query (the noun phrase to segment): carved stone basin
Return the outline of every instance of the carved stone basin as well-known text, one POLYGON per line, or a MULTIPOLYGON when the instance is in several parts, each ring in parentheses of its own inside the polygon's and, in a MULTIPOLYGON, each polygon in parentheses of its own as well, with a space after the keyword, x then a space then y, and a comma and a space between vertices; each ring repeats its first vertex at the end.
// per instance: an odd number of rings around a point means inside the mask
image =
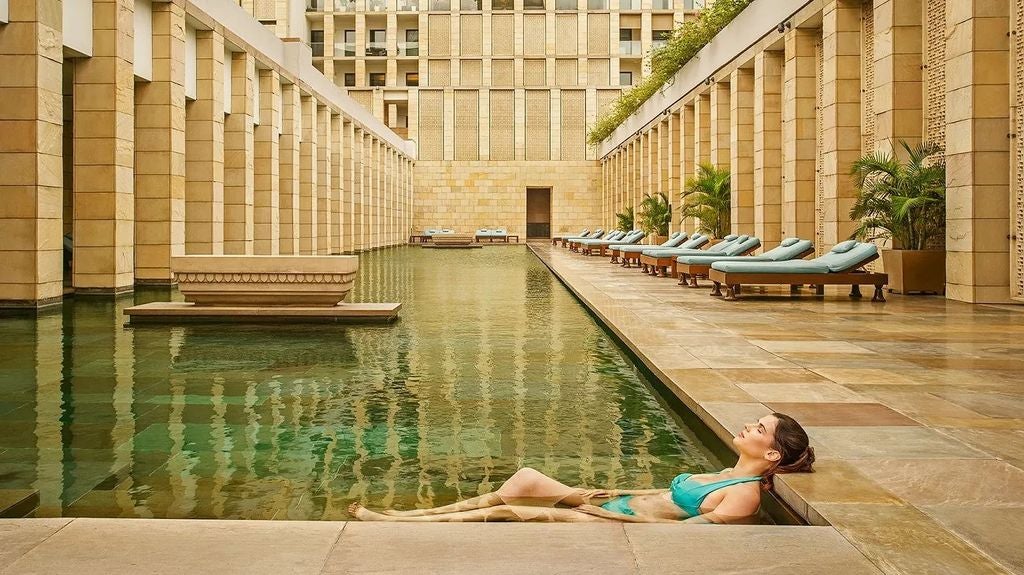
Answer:
POLYGON ((296 256, 190 255, 172 258, 171 265, 181 292, 187 301, 202 306, 334 306, 340 303, 351 290, 358 270, 358 256, 296 256))

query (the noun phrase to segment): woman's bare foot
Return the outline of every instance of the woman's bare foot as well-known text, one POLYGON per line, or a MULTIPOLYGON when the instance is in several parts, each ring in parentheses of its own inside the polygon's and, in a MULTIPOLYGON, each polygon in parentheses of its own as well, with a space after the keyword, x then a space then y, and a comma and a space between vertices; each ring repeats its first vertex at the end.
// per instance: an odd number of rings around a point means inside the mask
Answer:
POLYGON ((364 521, 386 520, 388 516, 371 511, 366 508, 357 502, 355 502, 349 505, 348 510, 349 514, 357 519, 364 521))

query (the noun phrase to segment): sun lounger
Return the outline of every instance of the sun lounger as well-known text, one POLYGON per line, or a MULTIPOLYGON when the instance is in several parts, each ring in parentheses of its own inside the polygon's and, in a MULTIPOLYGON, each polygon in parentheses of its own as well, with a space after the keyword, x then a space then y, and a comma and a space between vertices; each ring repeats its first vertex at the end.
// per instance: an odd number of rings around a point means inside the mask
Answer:
POLYGON ((566 237, 562 239, 562 247, 567 247, 572 248, 572 242, 584 239, 595 239, 603 237, 608 234, 602 229, 600 228, 587 235, 575 236, 566 237))
POLYGON ((755 256, 747 255, 760 245, 759 239, 751 237, 744 243, 736 243, 722 254, 681 256, 677 258, 677 270, 680 280, 678 285, 689 285, 689 287, 698 287, 697 277, 706 277, 713 263, 721 261, 787 261, 801 259, 814 253, 813 243, 807 240, 801 240, 797 238, 789 238, 781 242, 779 246, 760 255, 755 256))
POLYGON ((709 243, 710 238, 696 232, 692 237, 677 248, 663 248, 659 247, 646 249, 641 252, 640 262, 642 271, 655 276, 660 273, 662 277, 675 277, 676 269, 676 258, 683 255, 716 253, 725 248, 739 236, 733 235, 727 236, 723 241, 710 247, 706 250, 699 249, 709 243))
POLYGON ((642 240, 646 234, 641 231, 635 230, 616 240, 596 240, 588 241, 584 240, 581 247, 584 255, 597 255, 602 256, 606 255, 607 249, 612 245, 629 244, 627 245, 635 244, 642 240))
POLYGON ((496 239, 500 240, 507 243, 508 241, 508 231, 504 228, 498 228, 494 229, 486 228, 476 230, 474 237, 474 241, 480 241, 483 239, 487 239, 491 244, 496 239))
POLYGON ((574 236, 552 236, 552 245, 555 246, 566 237, 586 237, 590 232, 589 228, 584 228, 583 230, 574 236))
POLYGON ((615 230, 599 238, 595 238, 577 239, 569 242, 569 246, 571 251, 579 252, 585 242, 603 241, 616 242, 624 237, 627 232, 615 230))
MULTIPOLYGON (((641 252, 653 246, 633 244, 630 245, 622 244, 611 245, 609 249, 611 253, 611 263, 617 263, 621 260, 622 267, 630 267, 631 262, 635 262, 639 263, 639 259, 641 252)), ((656 247, 663 248, 676 248, 689 238, 686 232, 675 232, 670 236, 668 240, 656 247)))
POLYGON ((777 262, 749 261, 729 261, 713 263, 708 277, 714 282, 713 296, 721 296, 721 285, 726 286, 725 300, 736 300, 743 284, 764 285, 789 284, 791 294, 795 294, 801 285, 814 285, 818 294, 822 294, 825 285, 851 285, 850 297, 861 298, 860 285, 872 285, 876 288, 871 301, 884 302, 883 287, 888 281, 888 274, 863 271, 863 266, 879 257, 877 247, 873 244, 849 240, 836 245, 827 254, 811 260, 797 260, 777 262))

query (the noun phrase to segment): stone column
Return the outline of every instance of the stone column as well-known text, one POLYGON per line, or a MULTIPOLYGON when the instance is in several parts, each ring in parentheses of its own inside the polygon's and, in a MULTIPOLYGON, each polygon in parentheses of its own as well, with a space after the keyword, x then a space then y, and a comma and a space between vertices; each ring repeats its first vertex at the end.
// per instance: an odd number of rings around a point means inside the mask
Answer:
POLYGON ((817 86, 815 56, 815 44, 818 33, 817 29, 796 28, 788 32, 785 37, 785 56, 783 98, 783 171, 782 232, 784 236, 795 236, 804 239, 813 239, 816 235, 815 215, 816 101, 817 86))
POLYGON ((174 280, 169 258, 184 254, 185 170, 185 109, 184 82, 185 26, 183 0, 153 3, 153 75, 151 81, 136 84, 135 106, 135 283, 140 284, 171 284, 174 280))
POLYGON ((300 155, 302 124, 302 111, 299 87, 294 84, 282 85, 282 119, 279 149, 280 155, 279 204, 280 242, 280 255, 299 255, 299 211, 300 155))
POLYGON ((711 159, 711 97, 709 93, 699 95, 694 99, 693 138, 693 149, 694 175, 696 172, 697 166, 702 163, 709 163, 711 159))
MULTIPOLYGON (((1009 100, 1009 43, 1006 34, 1010 24, 1008 3, 975 3, 950 0, 946 6, 947 28, 950 32, 946 50, 947 111, 946 156, 947 170, 946 293, 948 298, 973 303, 998 303, 1010 301, 1010 260, 1008 232, 1010 225, 1009 187, 1010 141, 1005 135, 1011 132, 1009 100)), ((1018 143, 1024 134, 1016 133, 1018 143)))
POLYGON ((922 133, 922 77, 921 73, 922 53, 922 11, 921 0, 874 0, 874 49, 873 106, 876 116, 875 126, 876 149, 899 151, 898 140, 905 140, 913 146, 920 141, 922 133))
POLYGON ((784 60, 783 53, 775 51, 761 51, 754 58, 754 107, 753 111, 754 127, 753 154, 754 210, 753 214, 754 232, 762 241, 762 245, 767 249, 775 247, 782 239, 782 79, 784 60))
POLYGON ((347 119, 343 118, 343 131, 342 160, 343 186, 344 234, 345 239, 343 243, 344 253, 350 254, 358 252, 358 235, 357 231, 358 219, 356 208, 356 190, 358 186, 356 175, 357 158, 356 153, 356 137, 355 126, 347 119))
POLYGON ((224 50, 222 34, 213 30, 196 30, 196 69, 197 99, 186 105, 186 158, 185 231, 185 251, 190 254, 223 254, 224 190, 224 50))
POLYGON ((276 70, 259 70, 260 108, 259 112, 260 122, 255 130, 254 167, 254 253, 262 255, 278 255, 281 235, 279 194, 280 190, 281 89, 280 78, 276 70))
POLYGON ((727 81, 719 81, 712 84, 710 99, 710 162, 717 167, 724 168, 729 167, 730 157, 730 86, 727 81))
POLYGON ((299 192, 299 253, 305 255, 312 255, 317 253, 317 223, 316 219, 318 175, 317 170, 317 161, 318 131, 317 126, 316 101, 311 95, 301 95, 302 127, 302 138, 300 147, 299 192))
POLYGON ((821 110, 823 143, 821 173, 824 205, 821 207, 824 245, 817 246, 819 253, 824 253, 837 243, 849 238, 857 225, 848 216, 856 195, 856 190, 849 172, 852 165, 861 155, 861 129, 860 122, 861 88, 860 73, 861 69, 860 22, 862 1, 856 0, 830 0, 824 8, 822 30, 822 95, 821 110))
POLYGON ((76 290, 106 293, 130 291, 134 283, 134 135, 133 2, 129 0, 94 0, 93 21, 93 56, 75 61, 74 70, 74 235, 73 284, 76 290))
POLYGON ((367 191, 368 176, 367 171, 367 140, 368 136, 361 127, 356 125, 353 144, 354 186, 353 200, 354 204, 354 230, 355 238, 354 249, 361 252, 369 248, 366 239, 367 228, 366 221, 367 216, 365 198, 367 191))
MULTIPOLYGON (((680 209, 683 203, 681 195, 687 186, 687 181, 694 176, 695 168, 695 113, 693 104, 688 104, 681 107, 679 129, 679 151, 680 159, 679 164, 680 184, 679 193, 675 199, 680 203, 680 209)), ((695 231, 695 221, 691 218, 684 219, 680 218, 681 229, 691 234, 695 231)))
POLYGON ((0 57, 4 63, 0 88, 0 162, 0 195, 3 199, 3 208, 0 212, 0 228, 8 232, 0 245, 0 257, 5 270, 0 276, 0 307, 39 307, 60 302, 62 297, 63 154, 62 73, 63 56, 61 43, 62 13, 60 0, 19 0, 9 6, 9 19, 0 32, 0 57))
POLYGON ((343 199, 344 189, 342 169, 343 161, 343 120, 340 114, 331 113, 331 145, 332 149, 331 162, 331 238, 330 253, 336 255, 343 253, 344 216, 343 199))
POLYGON ((731 182, 731 229, 734 234, 754 234, 754 196, 753 173, 754 169, 753 150, 754 110, 754 74, 752 68, 738 68, 730 75, 730 160, 731 182))
POLYGON ((248 52, 232 52, 230 62, 225 62, 225 73, 230 73, 232 78, 231 85, 232 94, 225 94, 231 101, 231 112, 225 118, 224 153, 224 254, 253 255, 254 229, 254 134, 253 117, 257 112, 254 108, 255 59, 248 52))
POLYGON ((667 189, 665 193, 673 209, 669 232, 682 231, 681 222, 677 220, 676 211, 679 207, 680 193, 682 189, 681 172, 681 166, 682 158, 680 145, 681 141, 681 131, 682 109, 673 112, 669 117, 668 130, 668 149, 667 153, 668 173, 667 189))
POLYGON ((322 105, 317 107, 317 191, 316 196, 317 248, 315 253, 322 255, 329 255, 332 241, 331 228, 333 222, 331 218, 332 174, 331 168, 333 151, 332 146, 332 136, 330 123, 331 111, 328 107, 322 105))

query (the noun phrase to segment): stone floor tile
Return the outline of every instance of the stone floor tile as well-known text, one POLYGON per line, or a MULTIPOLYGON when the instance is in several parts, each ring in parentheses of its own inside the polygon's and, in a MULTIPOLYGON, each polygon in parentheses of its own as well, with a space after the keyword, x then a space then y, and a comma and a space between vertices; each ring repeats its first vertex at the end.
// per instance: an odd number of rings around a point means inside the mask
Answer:
POLYGON ((921 511, 905 505, 822 503, 815 506, 831 524, 862 553, 885 573, 900 574, 937 573, 963 575, 1004 574, 1008 572, 967 543, 945 529, 921 511))
POLYGON ((760 418, 771 413, 770 409, 760 403, 701 402, 700 407, 706 411, 714 420, 713 428, 717 425, 716 433, 724 439, 731 438, 742 429, 745 424, 756 422, 760 418))
POLYGON ((882 486, 870 476, 870 471, 854 463, 837 460, 822 460, 815 463, 815 473, 780 474, 775 478, 775 491, 789 504, 795 508, 806 506, 811 517, 816 519, 821 517, 813 508, 820 503, 862 503, 895 504, 901 500, 882 486))
POLYGON ((901 498, 916 506, 929 505, 959 505, 973 508, 1014 506, 1024 508, 1024 471, 998 460, 990 459, 916 459, 912 460, 873 460, 868 468, 871 478, 901 498))
POLYGON ((63 528, 73 520, 69 518, 24 519, 0 519, 0 572, 7 572, 6 569, 19 558, 63 528))
POLYGON ((705 574, 747 573, 770 574, 816 574, 825 573, 860 574, 880 573, 861 553, 831 527, 775 526, 714 526, 650 524, 626 524, 625 529, 631 546, 635 554, 640 573, 705 574))
POLYGON ((811 341, 793 340, 757 340, 751 339, 749 342, 772 353, 810 353, 833 354, 852 354, 875 355, 875 351, 846 341, 826 340, 811 341))
POLYGON ((977 449, 988 453, 1003 460, 1019 469, 1024 469, 1024 429, 1010 430, 1001 430, 970 428, 946 428, 941 430, 948 435, 977 449))
POLYGON ((846 427, 861 426, 910 426, 919 425, 915 421, 879 403, 809 403, 787 402, 773 402, 765 404, 772 410, 790 415, 796 419, 804 426, 842 426, 846 427))
POLYGON ((1017 507, 1007 508, 987 508, 979 509, 957 506, 929 506, 922 508, 927 514, 952 531, 980 549, 1013 573, 1024 573, 1024 524, 1024 508, 1017 507))
POLYGON ((239 574, 318 573, 344 526, 344 522, 273 521, 105 519, 75 519, 71 524, 25 554, 9 568, 19 574, 74 572, 78 575, 121 573, 198 573, 239 574))
POLYGON ((724 368, 715 370, 716 373, 734 383, 740 384, 751 383, 805 383, 828 382, 828 379, 812 371, 801 368, 775 369, 749 368, 732 369, 724 368))
POLYGON ((954 457, 987 459, 988 455, 950 438, 934 430, 922 427, 905 426, 863 427, 810 427, 806 429, 813 443, 822 447, 819 456, 846 459, 882 458, 887 459, 927 459, 932 458, 945 459, 954 457))
POLYGON ((777 383, 739 384, 740 388, 756 400, 763 402, 870 402, 871 400, 843 386, 828 382, 819 382, 815 383, 777 383))
POLYGON ((620 524, 544 524, 522 523, 479 524, 457 523, 396 524, 383 522, 350 522, 325 563, 323 573, 331 575, 405 573, 429 574, 470 573, 479 575, 514 572, 527 574, 575 574, 612 573, 625 575, 637 572, 632 553, 620 524))

